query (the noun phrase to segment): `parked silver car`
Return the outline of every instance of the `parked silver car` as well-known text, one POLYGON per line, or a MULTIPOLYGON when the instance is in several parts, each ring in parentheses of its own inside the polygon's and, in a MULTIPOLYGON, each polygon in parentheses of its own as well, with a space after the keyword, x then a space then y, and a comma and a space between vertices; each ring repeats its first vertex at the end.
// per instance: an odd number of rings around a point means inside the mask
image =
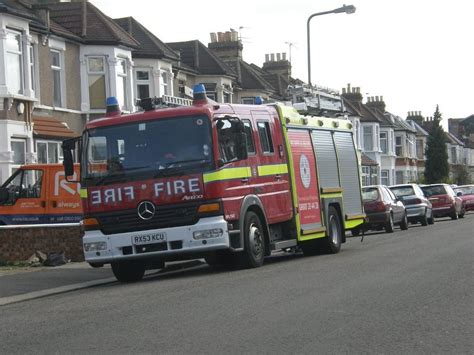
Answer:
POLYGON ((431 202, 427 198, 420 187, 416 184, 402 184, 396 185, 389 186, 390 189, 400 201, 402 201, 406 208, 408 219, 411 223, 415 223, 420 222, 424 226, 434 223, 434 220, 431 202))

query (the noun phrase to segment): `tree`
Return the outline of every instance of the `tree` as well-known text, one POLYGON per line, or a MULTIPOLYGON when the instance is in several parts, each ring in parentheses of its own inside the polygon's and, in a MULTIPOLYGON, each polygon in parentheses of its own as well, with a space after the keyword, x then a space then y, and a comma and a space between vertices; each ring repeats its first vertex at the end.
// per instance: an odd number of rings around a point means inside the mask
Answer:
POLYGON ((447 148, 446 144, 447 142, 447 136, 440 124, 441 118, 441 114, 439 111, 439 107, 437 104, 433 119, 433 123, 430 129, 427 144, 426 152, 425 179, 427 184, 444 182, 448 180, 449 176, 449 169, 447 148))

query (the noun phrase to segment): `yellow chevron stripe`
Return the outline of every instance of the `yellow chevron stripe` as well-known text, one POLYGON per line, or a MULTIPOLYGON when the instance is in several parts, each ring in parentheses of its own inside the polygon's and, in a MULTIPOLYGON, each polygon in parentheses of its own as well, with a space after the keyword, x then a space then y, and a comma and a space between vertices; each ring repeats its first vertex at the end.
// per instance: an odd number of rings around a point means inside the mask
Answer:
POLYGON ((258 175, 260 176, 264 176, 282 174, 287 174, 288 172, 288 168, 287 164, 276 164, 272 165, 267 165, 259 166, 257 167, 258 175))
POLYGON ((81 188, 80 191, 80 197, 82 198, 86 198, 88 197, 88 193, 87 189, 83 188, 81 188))
POLYGON ((234 179, 251 177, 251 167, 238 167, 236 168, 228 168, 209 173, 203 174, 203 179, 204 183, 215 182, 213 181, 229 180, 234 179))

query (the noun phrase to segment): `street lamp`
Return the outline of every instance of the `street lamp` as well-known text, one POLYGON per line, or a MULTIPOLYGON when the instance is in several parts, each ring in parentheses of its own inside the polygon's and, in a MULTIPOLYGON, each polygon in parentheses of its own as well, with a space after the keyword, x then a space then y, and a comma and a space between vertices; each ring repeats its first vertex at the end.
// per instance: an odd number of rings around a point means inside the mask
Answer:
POLYGON ((343 5, 342 7, 329 11, 321 12, 310 15, 307 21, 307 45, 308 55, 307 53, 308 59, 308 83, 311 88, 311 71, 310 38, 310 22, 313 17, 323 15, 335 13, 342 13, 351 14, 355 12, 356 10, 355 6, 351 5, 343 5))

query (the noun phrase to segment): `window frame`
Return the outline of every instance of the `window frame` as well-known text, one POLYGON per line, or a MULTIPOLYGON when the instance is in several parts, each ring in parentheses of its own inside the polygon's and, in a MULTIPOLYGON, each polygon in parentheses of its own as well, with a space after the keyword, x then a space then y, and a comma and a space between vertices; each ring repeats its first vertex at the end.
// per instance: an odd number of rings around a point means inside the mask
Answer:
MULTIPOLYGON (((6 53, 5 64, 7 67, 8 63, 8 58, 13 55, 17 56, 19 64, 19 77, 20 78, 15 78, 15 82, 18 79, 19 89, 13 94, 24 95, 25 91, 25 86, 24 79, 25 81, 24 68, 24 62, 23 39, 23 31, 7 27, 5 30, 5 55, 6 53), (15 51, 8 48, 7 43, 9 34, 13 34, 15 36, 19 35, 18 44, 19 50, 15 51)), ((11 90, 14 86, 12 86, 11 79, 12 79, 9 74, 11 71, 6 69, 5 78, 6 82, 6 86, 11 90)))
POLYGON ((402 157, 403 155, 403 141, 404 141, 402 136, 400 135, 396 135, 395 138, 395 155, 398 157, 402 157), (400 140, 400 144, 398 144, 397 140, 399 139, 400 140))
POLYGON ((363 147, 364 151, 373 151, 375 146, 374 143, 374 139, 373 135, 374 133, 373 126, 362 126, 363 136, 363 147), (367 138, 369 138, 370 136, 370 141, 371 145, 369 149, 366 139, 367 138), (370 133, 369 131, 370 129, 370 133))
POLYGON ((87 82, 87 90, 89 98, 88 97, 89 110, 102 110, 106 108, 106 103, 105 101, 108 95, 109 89, 107 64, 106 55, 85 55, 86 60, 87 82), (104 95, 103 106, 99 107, 92 107, 91 101, 91 97, 90 93, 91 93, 90 77, 91 75, 99 76, 97 75, 103 76, 105 85, 104 86, 104 95), (103 64, 103 70, 99 71, 91 71, 90 62, 91 59, 101 59, 103 64))
MULTIPOLYGON (((256 150, 255 141, 253 135, 253 130, 252 121, 249 119, 242 119, 242 122, 244 126, 244 128, 247 134, 247 122, 249 124, 250 132, 250 138, 251 146, 253 147, 253 151, 251 151, 249 150, 249 146, 247 143, 247 152, 248 156, 252 156, 256 155, 256 150)), ((247 139, 249 139, 249 136, 247 135, 247 139)))
POLYGON ((52 101, 53 107, 64 107, 64 87, 63 80, 64 76, 63 59, 63 52, 57 49, 51 48, 50 47, 51 63, 50 67, 52 72, 52 82, 53 94, 52 101), (54 53, 58 55, 59 66, 55 66, 53 63, 53 57, 54 53), (58 84, 59 82, 59 88, 56 88, 55 73, 58 73, 59 77, 58 84), (59 98, 59 102, 57 105, 56 98, 56 89, 58 89, 59 98))
POLYGON ((120 69, 116 71, 117 79, 117 89, 119 88, 119 81, 121 86, 122 92, 120 93, 117 91, 117 99, 120 105, 121 110, 128 111, 128 99, 129 95, 128 90, 129 77, 128 72, 128 62, 127 58, 119 57, 117 59, 117 65, 116 68, 120 69), (123 98, 118 96, 123 94, 123 98))
POLYGON ((380 144, 380 151, 384 154, 388 154, 389 152, 388 147, 388 132, 384 131, 380 131, 380 138, 379 136, 380 144), (385 144, 385 152, 383 148, 385 144), (385 137, 383 138, 382 136, 384 135, 385 137), (381 142, 385 142, 384 144, 381 142))
POLYGON ((20 163, 19 163, 14 160, 14 155, 13 157, 13 161, 12 166, 17 168, 21 166, 26 164, 27 146, 27 140, 23 138, 19 138, 13 137, 10 140, 10 148, 13 153, 16 151, 13 148, 12 143, 23 143, 23 156, 24 158, 22 162, 20 163))
POLYGON ((139 86, 148 86, 148 90, 149 96, 147 97, 152 97, 152 88, 151 73, 151 69, 145 68, 136 68, 134 69, 135 89, 135 99, 140 99, 139 94, 139 86), (146 72, 148 76, 148 80, 139 79, 138 77, 138 73, 141 72, 146 72))
POLYGON ((275 153, 274 143, 273 141, 270 122, 266 120, 258 120, 257 123, 257 129, 259 137, 260 143, 260 148, 262 152, 263 155, 274 155, 275 153), (264 143, 264 139, 262 139, 262 136, 260 128, 260 124, 264 124, 265 135, 267 139, 267 141, 269 145, 269 151, 265 150, 264 143))
POLYGON ((36 140, 35 143, 35 148, 37 155, 38 163, 45 164, 54 164, 61 163, 63 162, 63 158, 61 146, 61 142, 59 141, 40 140, 36 140), (38 145, 41 144, 46 144, 46 162, 40 162, 39 157, 39 152, 38 145), (49 152, 50 152, 49 146, 55 144, 53 145, 57 145, 57 157, 56 162, 52 161, 50 162, 49 152))

